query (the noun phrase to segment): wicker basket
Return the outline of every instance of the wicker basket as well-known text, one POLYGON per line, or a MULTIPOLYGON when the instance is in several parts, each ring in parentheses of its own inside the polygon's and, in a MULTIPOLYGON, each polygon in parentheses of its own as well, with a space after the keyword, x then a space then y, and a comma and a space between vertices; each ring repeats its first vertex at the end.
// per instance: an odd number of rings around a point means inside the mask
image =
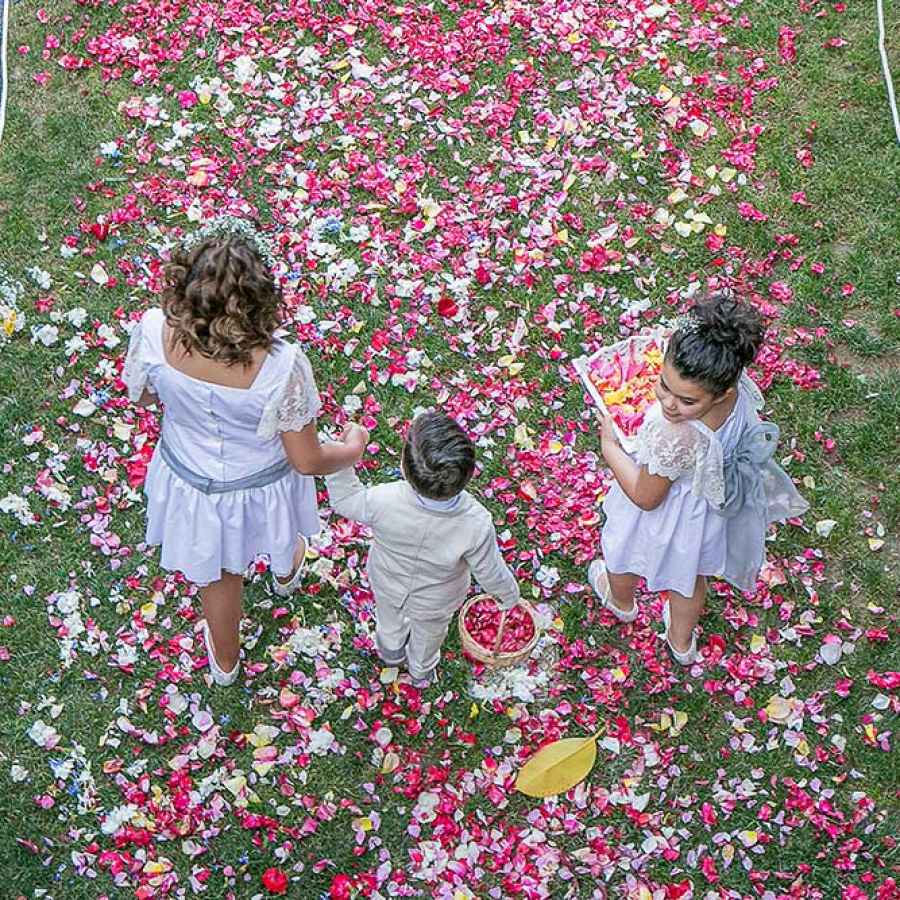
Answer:
POLYGON ((527 659, 536 645, 539 636, 537 627, 535 610, 527 600, 520 599, 519 604, 530 614, 534 627, 534 634, 530 641, 517 651, 509 652, 493 651, 482 646, 470 634, 465 624, 466 614, 472 605, 484 599, 494 599, 486 594, 480 594, 468 599, 459 610, 458 619, 458 627, 461 645, 464 651, 471 657, 489 668, 495 669, 515 665, 527 659))

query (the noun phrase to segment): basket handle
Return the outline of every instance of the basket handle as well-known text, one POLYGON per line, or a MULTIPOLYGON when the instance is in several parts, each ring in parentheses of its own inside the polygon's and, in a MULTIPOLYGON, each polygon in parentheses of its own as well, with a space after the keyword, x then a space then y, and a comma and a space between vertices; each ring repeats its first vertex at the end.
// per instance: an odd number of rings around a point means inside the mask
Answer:
POLYGON ((505 626, 508 610, 503 609, 501 613, 501 618, 498 630, 498 633, 493 651, 494 657, 498 654, 500 645, 504 634, 505 626))

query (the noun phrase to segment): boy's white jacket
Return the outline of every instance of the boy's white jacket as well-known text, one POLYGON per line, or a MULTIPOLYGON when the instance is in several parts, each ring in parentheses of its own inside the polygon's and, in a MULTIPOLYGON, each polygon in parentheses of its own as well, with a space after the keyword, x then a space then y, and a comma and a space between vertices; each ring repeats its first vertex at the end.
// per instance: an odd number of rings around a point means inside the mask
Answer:
POLYGON ((470 571, 484 591, 508 605, 519 599, 519 586, 500 553, 491 514, 465 490, 453 510, 441 511, 425 508, 405 480, 368 487, 363 485, 351 467, 326 477, 331 508, 338 514, 369 526, 373 533, 367 568, 370 585, 379 602, 402 608, 409 618, 449 619, 465 598, 471 583, 470 571))

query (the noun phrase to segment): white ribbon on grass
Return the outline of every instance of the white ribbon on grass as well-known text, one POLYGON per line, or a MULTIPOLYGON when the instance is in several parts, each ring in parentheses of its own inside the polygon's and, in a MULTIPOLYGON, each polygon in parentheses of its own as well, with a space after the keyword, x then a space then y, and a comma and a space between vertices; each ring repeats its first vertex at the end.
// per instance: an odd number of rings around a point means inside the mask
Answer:
POLYGON ((878 44, 882 68, 887 90, 888 100, 897 142, 900 143, 900 122, 891 74, 885 44, 885 34, 883 0, 876 0, 876 9, 878 28, 878 44))
POLYGON ((4 128, 8 89, 7 44, 7 35, 8 29, 10 0, 0 0, 0 48, 0 140, 2 140, 4 128))

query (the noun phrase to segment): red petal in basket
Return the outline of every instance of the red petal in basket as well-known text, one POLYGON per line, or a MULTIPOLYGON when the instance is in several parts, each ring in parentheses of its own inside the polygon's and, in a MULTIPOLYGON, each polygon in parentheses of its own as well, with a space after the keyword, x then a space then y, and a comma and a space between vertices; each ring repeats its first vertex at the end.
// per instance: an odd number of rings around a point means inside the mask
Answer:
MULTIPOLYGON (((487 650, 493 651, 495 647, 502 615, 502 611, 493 598, 485 598, 473 604, 466 613, 465 626, 474 641, 487 650)), ((502 640, 499 648, 499 652, 515 652, 526 646, 534 638, 535 630, 531 615, 520 605, 508 611, 502 640)))

